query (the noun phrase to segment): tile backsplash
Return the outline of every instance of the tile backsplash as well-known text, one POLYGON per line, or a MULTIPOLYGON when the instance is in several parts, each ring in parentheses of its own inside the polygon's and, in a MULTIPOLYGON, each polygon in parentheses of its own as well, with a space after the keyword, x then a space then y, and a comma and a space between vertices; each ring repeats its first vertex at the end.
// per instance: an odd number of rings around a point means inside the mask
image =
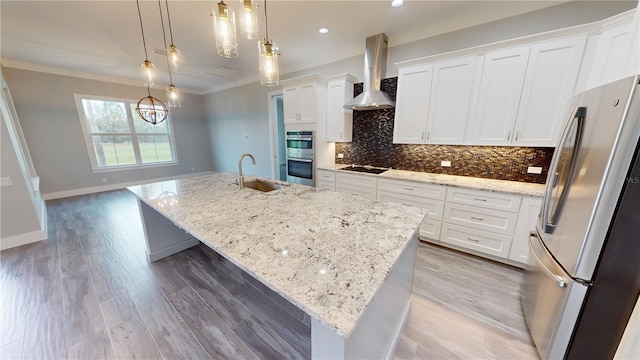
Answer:
MULTIPOLYGON (((506 180, 536 183, 544 183, 554 148, 509 147, 500 146, 431 145, 393 144, 394 109, 365 111, 353 111, 353 137, 351 143, 336 143, 336 164, 360 164, 405 170, 506 180), (543 167, 543 174, 527 174, 528 166, 543 167), (441 160, 451 161, 451 167, 441 167, 441 160), (338 154, 343 154, 344 158, 337 158, 338 154)), ((395 100, 397 77, 382 80, 381 89, 386 92, 395 100)), ((354 85, 355 96, 362 92, 362 83, 354 85)))

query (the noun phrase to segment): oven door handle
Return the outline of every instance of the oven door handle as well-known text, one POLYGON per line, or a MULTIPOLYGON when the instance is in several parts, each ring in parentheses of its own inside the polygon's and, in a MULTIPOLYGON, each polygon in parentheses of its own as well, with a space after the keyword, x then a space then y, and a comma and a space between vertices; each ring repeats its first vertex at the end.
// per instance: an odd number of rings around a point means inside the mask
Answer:
POLYGON ((292 158, 288 158, 288 160, 298 161, 303 162, 313 162, 313 160, 312 159, 308 159, 292 158))
POLYGON ((286 139, 289 140, 298 140, 311 141, 314 139, 312 138, 304 138, 290 137, 286 139))

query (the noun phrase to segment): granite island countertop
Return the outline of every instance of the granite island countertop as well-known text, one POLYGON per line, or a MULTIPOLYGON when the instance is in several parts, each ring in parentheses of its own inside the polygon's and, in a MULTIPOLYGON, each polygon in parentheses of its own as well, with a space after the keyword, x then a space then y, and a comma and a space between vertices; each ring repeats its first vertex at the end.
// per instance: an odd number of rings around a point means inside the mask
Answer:
MULTIPOLYGON (((535 197, 542 197, 545 189, 545 184, 540 184, 502 180, 489 179, 466 176, 439 174, 391 169, 379 174, 373 174, 358 172, 343 172, 362 175, 425 183, 443 185, 464 188, 497 192, 508 194, 521 195, 535 197)), ((323 170, 337 171, 350 165, 337 164, 326 166, 318 166, 318 169, 323 170)))
MULTIPOLYGON (((401 253, 410 241, 426 212, 422 209, 398 204, 378 202, 346 194, 292 184, 282 189, 265 193, 250 189, 240 190, 236 183, 237 173, 215 173, 215 174, 128 187, 140 199, 196 238, 335 331, 342 336, 348 336, 365 308, 387 276, 401 253)), ((256 177, 245 176, 245 182, 256 177)))

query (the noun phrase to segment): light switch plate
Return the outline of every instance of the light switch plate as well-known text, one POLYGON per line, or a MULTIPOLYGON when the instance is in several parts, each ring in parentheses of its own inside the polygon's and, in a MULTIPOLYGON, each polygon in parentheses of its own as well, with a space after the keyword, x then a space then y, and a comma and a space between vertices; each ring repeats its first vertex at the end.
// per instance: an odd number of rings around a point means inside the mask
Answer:
POLYGON ((527 172, 527 173, 534 174, 542 174, 543 167, 537 167, 529 166, 527 172))
POLYGON ((451 167, 451 161, 450 161, 445 160, 441 161, 441 166, 444 167, 451 167))
POLYGON ((344 154, 340 153, 339 154, 338 152, 337 157, 341 159, 344 158, 344 154))
POLYGON ((0 186, 11 186, 12 184, 11 178, 9 177, 1 177, 0 180, 0 186))

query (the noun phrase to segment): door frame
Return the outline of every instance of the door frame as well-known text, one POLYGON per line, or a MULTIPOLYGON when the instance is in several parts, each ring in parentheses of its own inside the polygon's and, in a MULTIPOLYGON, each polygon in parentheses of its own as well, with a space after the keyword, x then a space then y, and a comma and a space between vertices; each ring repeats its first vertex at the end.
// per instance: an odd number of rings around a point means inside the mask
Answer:
POLYGON ((277 96, 283 97, 283 91, 281 90, 272 91, 268 92, 268 117, 269 127, 270 149, 271 171, 271 178, 278 181, 280 171, 279 166, 278 137, 277 105, 277 96))

